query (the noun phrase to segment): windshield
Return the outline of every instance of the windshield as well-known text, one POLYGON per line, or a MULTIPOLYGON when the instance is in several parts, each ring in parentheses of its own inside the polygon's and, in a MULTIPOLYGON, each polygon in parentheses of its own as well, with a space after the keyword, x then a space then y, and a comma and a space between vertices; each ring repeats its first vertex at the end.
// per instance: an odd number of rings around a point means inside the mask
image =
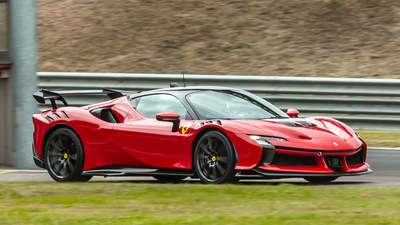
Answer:
POLYGON ((227 119, 250 120, 262 119, 281 118, 287 118, 287 115, 277 108, 268 102, 249 93, 243 91, 242 93, 230 91, 218 91, 211 90, 207 91, 201 91, 189 94, 187 99, 201 119, 227 119), (256 101, 254 97, 256 97, 256 101))

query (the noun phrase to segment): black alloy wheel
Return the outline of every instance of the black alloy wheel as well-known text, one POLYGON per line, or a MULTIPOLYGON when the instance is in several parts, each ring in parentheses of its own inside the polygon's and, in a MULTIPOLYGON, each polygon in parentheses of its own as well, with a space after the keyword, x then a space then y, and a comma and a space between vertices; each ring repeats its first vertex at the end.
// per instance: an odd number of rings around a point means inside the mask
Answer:
POLYGON ((194 156, 194 165, 196 173, 203 183, 212 184, 219 184, 227 182, 231 182, 234 180, 235 172, 235 158, 234 151, 230 142, 228 138, 220 132, 216 131, 211 131, 204 134, 199 140, 195 149, 194 156))
POLYGON ((334 176, 328 176, 326 177, 304 177, 305 180, 313 184, 322 184, 331 182, 339 178, 340 177, 334 176))
POLYGON ((80 140, 76 134, 72 130, 65 128, 60 128, 51 134, 47 140, 44 153, 45 164, 49 174, 54 180, 59 182, 76 181, 82 181, 82 182, 90 180, 93 176, 82 176, 81 174, 83 170, 84 162, 84 153, 82 144, 80 140))

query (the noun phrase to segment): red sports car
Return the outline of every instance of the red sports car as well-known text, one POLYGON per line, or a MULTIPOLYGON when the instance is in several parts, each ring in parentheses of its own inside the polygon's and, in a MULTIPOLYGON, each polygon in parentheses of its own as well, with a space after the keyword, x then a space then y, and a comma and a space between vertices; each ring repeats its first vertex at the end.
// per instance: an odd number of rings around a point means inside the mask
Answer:
POLYGON ((181 87, 173 83, 170 88, 134 93, 129 93, 106 89, 102 90, 68 91, 37 91, 33 96, 40 104, 50 99, 53 110, 36 111, 33 116, 34 130, 33 157, 37 166, 47 169, 51 177, 57 181, 87 181, 93 176, 152 176, 161 181, 176 181, 187 177, 198 178, 204 183, 217 183, 232 182, 241 179, 257 179, 299 177, 311 182, 329 182, 343 176, 368 174, 372 171, 366 161, 367 146, 363 140, 348 126, 337 120, 323 117, 299 118, 297 110, 291 109, 286 114, 265 100, 251 93, 238 89, 219 87, 181 87), (82 107, 69 107, 63 96, 74 94, 107 94, 112 100, 82 107), (64 107, 57 108, 56 100, 63 103, 64 107))

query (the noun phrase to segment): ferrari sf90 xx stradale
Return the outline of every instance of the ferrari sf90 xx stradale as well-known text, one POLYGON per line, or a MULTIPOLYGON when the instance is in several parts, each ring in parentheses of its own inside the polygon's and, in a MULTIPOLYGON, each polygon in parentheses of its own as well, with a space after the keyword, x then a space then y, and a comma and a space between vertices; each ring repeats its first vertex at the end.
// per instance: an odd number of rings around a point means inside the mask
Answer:
POLYGON ((187 177, 200 178, 203 183, 220 183, 236 181, 240 179, 259 179, 301 177, 311 182, 330 182, 341 176, 368 174, 372 171, 366 161, 367 145, 350 127, 334 119, 322 117, 298 118, 296 110, 288 110, 288 115, 263 99, 244 90, 219 87, 176 87, 171 84, 171 88, 154 90, 138 93, 129 93, 106 89, 100 90, 70 91, 42 91, 34 93, 34 97, 40 104, 50 99, 53 109, 34 113, 33 118, 34 128, 33 157, 37 166, 45 168, 55 181, 87 181, 93 176, 151 176, 163 181, 176 181, 187 177), (112 100, 82 107, 69 107, 63 96, 74 94, 107 94, 112 100), (61 101, 65 107, 57 107, 56 101, 61 101))

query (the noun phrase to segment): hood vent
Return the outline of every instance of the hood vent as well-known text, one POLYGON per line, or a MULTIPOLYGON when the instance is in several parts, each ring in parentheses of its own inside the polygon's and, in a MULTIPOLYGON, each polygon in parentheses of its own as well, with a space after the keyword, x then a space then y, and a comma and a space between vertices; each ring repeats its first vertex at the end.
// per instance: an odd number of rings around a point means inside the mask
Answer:
POLYGON ((308 127, 316 127, 317 125, 313 123, 306 121, 296 121, 296 123, 298 123, 308 127))
POLYGON ((290 122, 278 122, 281 124, 293 127, 303 127, 303 125, 298 123, 290 122))

